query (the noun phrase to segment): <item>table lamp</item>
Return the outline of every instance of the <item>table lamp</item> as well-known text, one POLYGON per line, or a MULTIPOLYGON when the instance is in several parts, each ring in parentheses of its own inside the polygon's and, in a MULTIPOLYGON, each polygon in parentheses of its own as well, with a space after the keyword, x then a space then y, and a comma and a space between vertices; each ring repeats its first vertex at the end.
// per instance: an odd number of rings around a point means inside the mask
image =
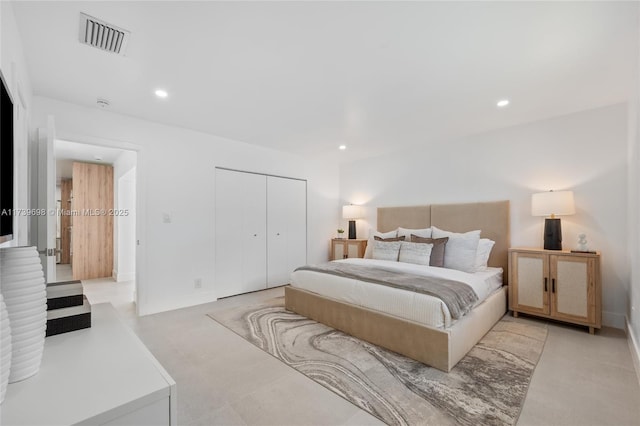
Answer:
POLYGON ((349 220, 349 230, 348 239, 356 239, 356 224, 355 220, 362 217, 362 210, 361 206, 353 205, 344 205, 343 208, 343 218, 349 220))
POLYGON ((572 191, 548 191, 550 192, 537 193, 532 195, 532 206, 531 210, 533 216, 545 216, 544 239, 544 249, 549 250, 562 250, 562 235, 560 218, 556 218, 556 215, 571 215, 575 213, 574 197, 572 191))

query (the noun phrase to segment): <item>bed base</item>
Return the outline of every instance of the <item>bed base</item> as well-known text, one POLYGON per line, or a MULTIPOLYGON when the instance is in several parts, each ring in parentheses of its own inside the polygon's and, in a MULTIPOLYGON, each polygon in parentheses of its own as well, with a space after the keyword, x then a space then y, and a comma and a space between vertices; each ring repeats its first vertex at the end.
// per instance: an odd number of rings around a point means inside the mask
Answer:
POLYGON ((437 329, 358 306, 343 302, 287 285, 285 289, 285 305, 286 309, 297 313, 371 343, 401 354, 448 373, 484 335, 500 320, 507 310, 506 286, 488 298, 471 312, 447 329, 437 329))

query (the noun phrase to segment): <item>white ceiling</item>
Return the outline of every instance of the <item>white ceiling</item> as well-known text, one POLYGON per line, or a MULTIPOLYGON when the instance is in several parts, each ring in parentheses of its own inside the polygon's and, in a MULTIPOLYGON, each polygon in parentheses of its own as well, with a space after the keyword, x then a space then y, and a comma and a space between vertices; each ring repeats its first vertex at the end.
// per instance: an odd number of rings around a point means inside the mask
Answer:
POLYGON ((101 164, 113 164, 121 154, 123 150, 99 146, 84 144, 61 140, 55 140, 54 154, 56 161, 56 176, 58 181, 63 178, 72 178, 72 166, 74 161, 101 164), (102 158, 99 160, 95 157, 102 158))
POLYGON ((24 45, 35 94, 95 107, 98 96, 110 100, 112 111, 310 156, 333 151, 341 144, 348 144, 345 160, 381 154, 406 146, 430 143, 619 102, 627 100, 638 43, 638 3, 586 2, 346 2, 53 2, 14 2, 14 10, 24 45), (125 57, 99 51, 78 42, 78 20, 81 11, 133 32, 125 57), (152 94, 157 87, 168 89, 169 99, 159 100, 152 94), (511 106, 500 110, 495 107, 497 99, 511 98, 511 106))

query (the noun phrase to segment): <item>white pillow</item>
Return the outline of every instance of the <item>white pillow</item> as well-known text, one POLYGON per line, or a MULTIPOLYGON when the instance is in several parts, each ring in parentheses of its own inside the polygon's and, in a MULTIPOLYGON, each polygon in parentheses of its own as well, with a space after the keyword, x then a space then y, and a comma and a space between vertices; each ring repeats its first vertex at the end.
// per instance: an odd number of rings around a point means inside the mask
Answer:
POLYGON ((372 259, 394 261, 398 261, 400 249, 402 242, 397 241, 391 242, 378 241, 374 241, 372 252, 372 259))
POLYGON ((377 232, 379 231, 369 230, 369 236, 367 246, 365 250, 364 258, 371 259, 372 257, 373 245, 375 236, 377 236, 384 239, 389 238, 393 238, 397 237, 397 230, 392 231, 385 233, 377 232))
POLYGON ((482 271, 486 271, 488 266, 487 264, 493 247, 495 245, 495 241, 484 238, 480 238, 479 242, 476 255, 475 266, 475 271, 478 272, 482 271))
POLYGON ((397 237, 405 236, 405 241, 411 241, 411 234, 424 238, 432 238, 432 228, 418 229, 410 229, 399 227, 397 230, 397 237))
POLYGON ((433 244, 423 243, 401 242, 401 245, 399 255, 399 262, 409 263, 428 266, 430 263, 430 258, 433 244))
POLYGON ((475 267, 476 255, 480 238, 481 230, 476 230, 465 233, 456 233, 442 230, 434 226, 432 228, 432 238, 438 238, 449 237, 445 248, 444 263, 444 268, 454 269, 470 273, 475 272, 475 267))

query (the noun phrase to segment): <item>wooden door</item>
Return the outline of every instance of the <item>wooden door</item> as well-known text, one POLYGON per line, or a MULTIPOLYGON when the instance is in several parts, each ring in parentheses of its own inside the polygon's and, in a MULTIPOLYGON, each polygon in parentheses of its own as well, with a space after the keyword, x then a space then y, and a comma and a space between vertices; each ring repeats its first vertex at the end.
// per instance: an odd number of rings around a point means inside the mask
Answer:
POLYGON ((216 205, 215 209, 216 257, 215 261, 216 293, 219 298, 248 292, 266 288, 266 241, 266 176, 255 174, 216 169, 215 195, 216 205))
POLYGON ((595 300, 595 260, 587 257, 550 255, 551 299, 551 313, 554 318, 575 322, 594 323, 596 311, 595 300))
POLYGON ((306 181, 268 176, 267 181, 267 286, 272 287, 284 285, 289 283, 291 274, 296 268, 306 264, 306 181))
POLYGON ((73 206, 74 214, 73 219, 72 242, 73 260, 72 264, 73 278, 77 280, 109 277, 113 276, 113 204, 114 200, 113 189, 113 166, 107 165, 74 162, 72 179, 73 189, 73 206))
POLYGON ((512 275, 513 282, 511 286, 513 293, 511 297, 512 304, 511 309, 518 312, 527 312, 548 315, 550 311, 549 302, 549 269, 548 256, 545 254, 517 252, 511 252, 512 259, 511 266, 513 268, 512 275))

